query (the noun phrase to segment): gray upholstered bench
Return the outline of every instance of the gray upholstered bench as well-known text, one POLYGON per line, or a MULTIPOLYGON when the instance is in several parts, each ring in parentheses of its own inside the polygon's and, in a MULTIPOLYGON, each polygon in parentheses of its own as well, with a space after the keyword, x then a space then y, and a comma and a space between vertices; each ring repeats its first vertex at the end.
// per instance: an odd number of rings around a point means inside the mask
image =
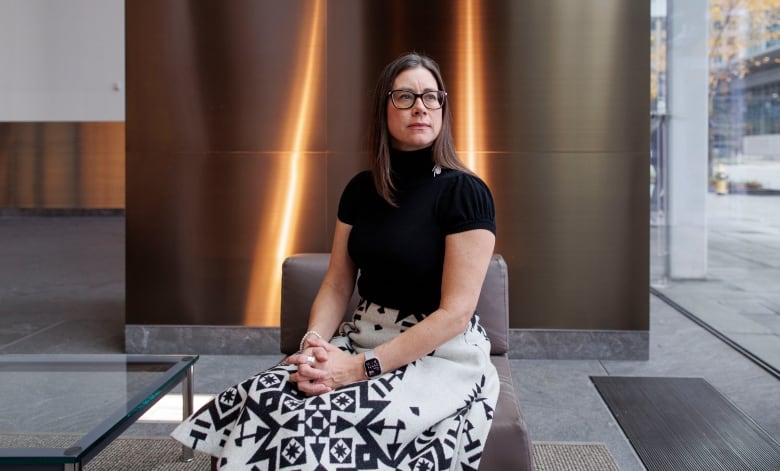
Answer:
MULTIPOLYGON (((501 255, 493 255, 476 309, 491 341, 491 357, 500 377, 501 387, 493 423, 486 444, 480 470, 513 471, 533 471, 531 444, 513 385, 508 359, 508 298, 507 267, 501 255)), ((289 355, 297 351, 300 339, 306 331, 309 311, 328 266, 329 254, 297 254, 286 259, 283 263, 281 309, 281 352, 289 355)), ((349 307, 345 313, 345 320, 349 320, 358 300, 358 294, 354 293, 349 307)))

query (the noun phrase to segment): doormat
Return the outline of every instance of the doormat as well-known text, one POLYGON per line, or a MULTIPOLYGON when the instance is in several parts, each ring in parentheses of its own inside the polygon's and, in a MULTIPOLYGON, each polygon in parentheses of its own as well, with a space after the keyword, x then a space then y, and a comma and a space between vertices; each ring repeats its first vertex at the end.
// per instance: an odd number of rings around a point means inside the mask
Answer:
POLYGON ((534 471, 620 471, 618 466, 606 445, 602 443, 549 442, 532 442, 533 451, 534 471))
POLYGON ((622 377, 590 377, 648 471, 729 470, 780 471, 780 445, 751 418, 740 410, 705 380, 696 378, 622 377))

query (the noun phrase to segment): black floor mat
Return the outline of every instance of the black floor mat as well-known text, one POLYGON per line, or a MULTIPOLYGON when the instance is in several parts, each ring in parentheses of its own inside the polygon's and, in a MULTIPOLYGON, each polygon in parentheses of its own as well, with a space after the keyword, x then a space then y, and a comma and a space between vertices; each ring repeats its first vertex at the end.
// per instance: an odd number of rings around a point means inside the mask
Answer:
POLYGON ((620 425, 648 471, 664 470, 673 471, 714 471, 719 470, 780 471, 780 445, 765 431, 702 378, 672 378, 616 377, 607 376, 590 378, 620 425))

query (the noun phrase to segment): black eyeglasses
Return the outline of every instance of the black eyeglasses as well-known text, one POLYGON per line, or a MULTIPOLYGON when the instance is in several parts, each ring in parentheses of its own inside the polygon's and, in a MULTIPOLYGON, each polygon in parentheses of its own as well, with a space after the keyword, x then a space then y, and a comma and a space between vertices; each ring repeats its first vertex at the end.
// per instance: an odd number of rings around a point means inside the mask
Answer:
POLYGON ((447 93, 442 90, 424 92, 419 94, 406 90, 391 90, 388 94, 394 107, 398 109, 409 109, 413 107, 416 100, 420 98, 425 108, 432 110, 440 109, 443 105, 447 93))

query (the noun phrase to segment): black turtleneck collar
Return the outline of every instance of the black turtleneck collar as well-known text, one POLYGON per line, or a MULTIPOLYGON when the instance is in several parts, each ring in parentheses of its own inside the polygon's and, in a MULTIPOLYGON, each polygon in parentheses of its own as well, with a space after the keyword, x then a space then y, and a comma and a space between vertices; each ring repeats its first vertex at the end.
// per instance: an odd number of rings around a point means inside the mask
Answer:
POLYGON ((390 158, 391 168, 394 174, 400 177, 404 177, 430 175, 434 166, 433 159, 432 147, 428 147, 423 149, 412 151, 401 151, 391 148, 390 151, 390 158))

